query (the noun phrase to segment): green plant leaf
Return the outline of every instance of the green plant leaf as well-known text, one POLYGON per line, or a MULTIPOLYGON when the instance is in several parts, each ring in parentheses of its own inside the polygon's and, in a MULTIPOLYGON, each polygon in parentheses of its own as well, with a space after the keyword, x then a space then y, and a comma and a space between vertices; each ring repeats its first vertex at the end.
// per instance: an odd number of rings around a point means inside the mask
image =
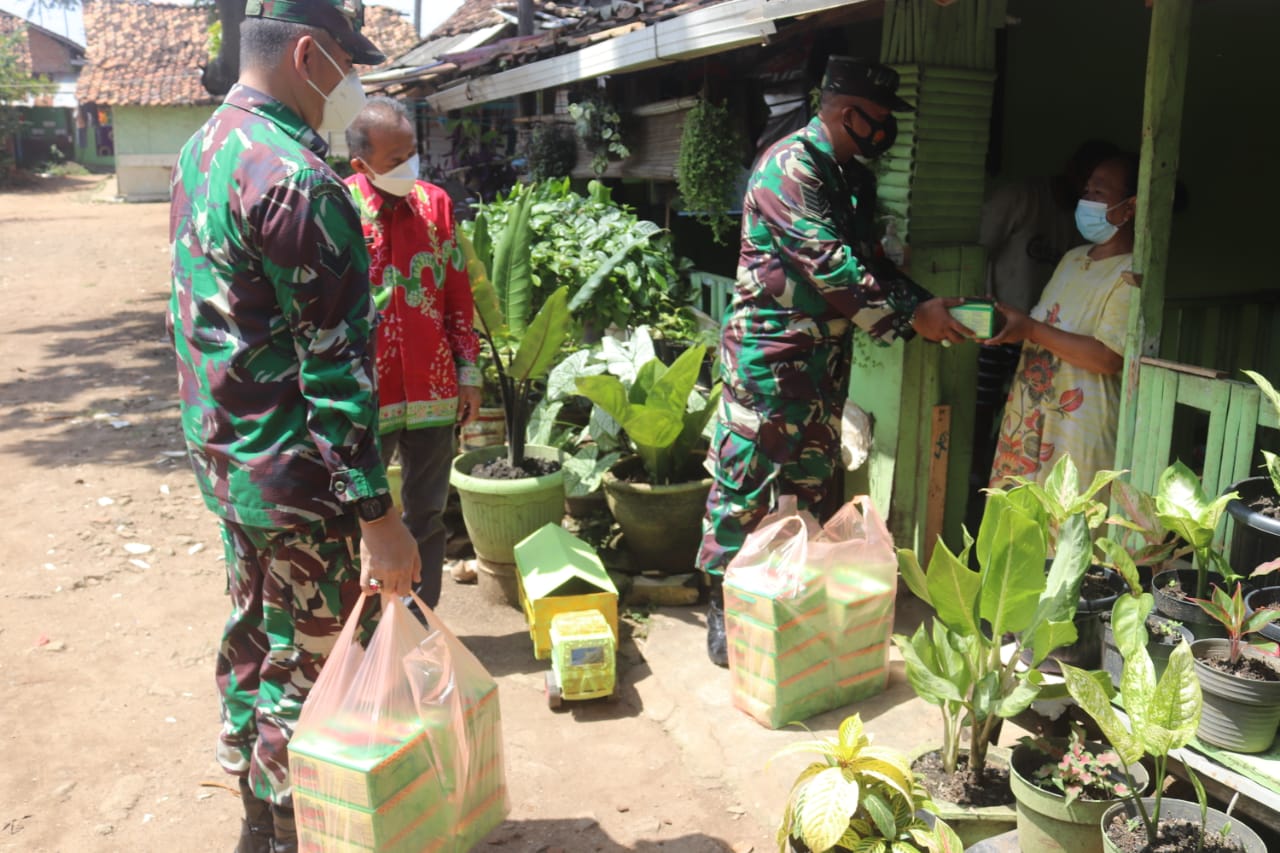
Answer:
MULTIPOLYGON (((1203 700, 1200 683, 1194 669, 1193 658, 1188 643, 1182 642, 1172 651, 1167 665, 1152 695, 1149 718, 1153 725, 1163 728, 1169 735, 1167 751, 1187 744, 1195 734, 1201 717, 1203 700)), ((1126 693, 1125 708, 1129 707, 1126 693)), ((1152 750, 1152 754, 1162 754, 1152 750)))
MULTIPOLYGON (((980 575, 980 616, 990 624, 993 637, 999 638, 1007 632, 1020 632, 1030 624, 1046 582, 1044 567, 1045 548, 1041 531, 1034 521, 1015 509, 1000 513, 994 530, 986 536, 984 558, 983 533, 978 537, 979 557, 984 567, 980 575)), ((992 500, 1007 502, 1005 498, 993 496, 992 500)), ((983 532, 989 530, 984 521, 983 532)))
POLYGON ((939 817, 934 824, 934 833, 937 837, 936 846, 930 846, 931 853, 963 853, 965 846, 955 831, 939 817))
POLYGON ((539 379, 546 376, 555 362, 561 346, 568 335, 570 318, 567 308, 567 287, 562 286, 552 293, 524 332, 508 372, 515 381, 520 382, 539 379))
POLYGON ((1219 513, 1214 513, 1213 506, 1205 494, 1199 478, 1181 462, 1177 461, 1164 470, 1158 481, 1156 498, 1157 516, 1160 522, 1198 550, 1206 549, 1211 542, 1219 513))
POLYGON ((579 377, 575 383, 579 393, 593 403, 620 424, 626 419, 629 405, 626 388, 617 377, 609 375, 579 377))
POLYGON ((1101 550, 1109 565, 1113 567, 1124 580, 1133 594, 1139 594, 1142 588, 1141 579, 1137 567, 1128 551, 1112 540, 1106 537, 1098 538, 1096 545, 1101 550))
MULTIPOLYGON (((462 231, 458 229, 457 238, 463 250, 471 285, 476 318, 482 330, 492 337, 497 337, 504 331, 505 325, 495 289, 489 277, 486 264, 479 255, 479 251, 462 231)), ((477 233, 488 233, 483 227, 483 219, 479 219, 476 228, 477 233)))
POLYGON ((981 578, 979 574, 971 571, 961 563, 943 544, 939 543, 934 549, 926 577, 930 600, 934 602, 936 615, 952 630, 962 635, 975 636, 980 634, 976 613, 981 578))
POLYGON ((507 326, 513 335, 522 335, 529 320, 532 282, 531 275, 530 250, 533 234, 529 223, 534 194, 526 189, 522 194, 506 225, 495 240, 493 252, 493 264, 489 271, 497 293, 499 305, 507 326))
POLYGON ((873 791, 863 793, 860 806, 864 807, 879 831, 884 838, 893 839, 898 835, 896 820, 892 809, 881 795, 873 791))
MULTIPOLYGON (((1057 549, 1041 594, 1026 630, 1032 637, 1033 666, 1038 665, 1056 646, 1050 644, 1057 641, 1074 642, 1076 634, 1073 619, 1078 603, 1080 586, 1092 553, 1092 545, 1086 520, 1080 513, 1066 518, 1059 527, 1057 549)), ((1038 539, 1035 553, 1043 557, 1044 551, 1043 540, 1038 539)))
POLYGON ((1277 418, 1280 418, 1280 391, 1277 390, 1268 379, 1261 374, 1250 370, 1242 371, 1258 386, 1262 393, 1270 403, 1277 418))
POLYGON ((1013 717, 1023 712, 1038 698, 1043 677, 1036 669, 1020 674, 1016 680, 1016 685, 1013 690, 1000 697, 994 711, 997 715, 1003 718, 1013 717))
POLYGON ((799 823, 801 838, 814 851, 826 851, 836 844, 843 835, 851 817, 858 808, 860 791, 857 782, 846 780, 840 767, 831 767, 823 770, 808 781, 800 808, 799 823))
POLYGON ((575 313, 594 299, 598 290, 605 281, 633 250, 664 230, 655 223, 642 219, 636 225, 629 236, 618 249, 603 262, 579 288, 569 304, 570 311, 575 313))
POLYGON ((1061 667, 1069 693, 1077 703, 1098 725, 1104 737, 1116 750, 1127 766, 1137 763, 1143 755, 1143 746, 1124 725, 1113 707, 1105 690, 1087 672, 1064 663, 1061 667))
POLYGON ((917 695, 931 704, 939 705, 946 701, 961 702, 962 696, 958 689, 940 668, 937 662, 937 655, 922 624, 911 638, 901 635, 894 635, 892 639, 902 654, 907 677, 917 695), (928 650, 924 654, 920 653, 922 647, 928 650))
POLYGON ((899 560, 899 573, 911 592, 918 598, 932 607, 932 601, 929 593, 925 574, 914 551, 906 549, 896 549, 899 560))
POLYGON ((1149 593, 1142 593, 1137 596, 1128 594, 1120 596, 1113 606, 1111 622, 1112 630, 1117 647, 1123 658, 1127 659, 1137 654, 1137 649, 1146 649, 1149 639, 1145 624, 1154 604, 1154 597, 1149 593))

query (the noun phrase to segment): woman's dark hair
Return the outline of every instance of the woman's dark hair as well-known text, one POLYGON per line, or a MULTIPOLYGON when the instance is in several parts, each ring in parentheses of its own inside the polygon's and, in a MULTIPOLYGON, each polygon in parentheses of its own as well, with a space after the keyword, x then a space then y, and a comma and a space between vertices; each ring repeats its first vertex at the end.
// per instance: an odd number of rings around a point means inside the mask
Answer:
MULTIPOLYGON (((1122 166, 1126 198, 1137 195, 1140 164, 1140 156, 1130 152, 1122 152, 1106 158, 1098 165, 1114 163, 1122 166)), ((1175 182, 1174 195, 1172 209, 1174 213, 1179 213, 1186 209, 1189 203, 1189 193, 1184 183, 1180 179, 1175 182)))

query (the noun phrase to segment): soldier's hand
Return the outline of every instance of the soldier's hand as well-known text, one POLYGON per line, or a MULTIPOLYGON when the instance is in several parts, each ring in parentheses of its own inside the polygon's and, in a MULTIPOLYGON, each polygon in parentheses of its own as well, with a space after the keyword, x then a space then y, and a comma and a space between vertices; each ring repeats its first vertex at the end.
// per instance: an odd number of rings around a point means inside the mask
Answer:
POLYGON ((375 590, 398 596, 408 595, 421 577, 420 558, 416 541, 397 513, 391 511, 378 520, 371 522, 361 521, 361 589, 369 593, 375 590))
POLYGON ((947 310, 951 307, 962 304, 965 299, 958 297, 935 297, 919 304, 912 317, 912 325, 916 332, 928 340, 936 342, 957 343, 973 338, 973 332, 954 318, 947 310))

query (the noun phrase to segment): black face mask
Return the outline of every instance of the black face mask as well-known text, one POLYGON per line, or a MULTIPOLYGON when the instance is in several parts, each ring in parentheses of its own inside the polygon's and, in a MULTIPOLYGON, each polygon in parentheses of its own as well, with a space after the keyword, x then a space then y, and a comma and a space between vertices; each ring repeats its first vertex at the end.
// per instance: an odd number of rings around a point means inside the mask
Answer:
POLYGON ((857 147, 860 155, 868 159, 874 159, 880 157, 890 149, 896 140, 898 130, 895 116, 890 112, 883 121, 877 121, 859 107, 853 107, 870 129, 870 133, 865 136, 858 135, 849 124, 845 124, 844 128, 857 147), (874 141, 877 135, 881 135, 880 141, 874 141))

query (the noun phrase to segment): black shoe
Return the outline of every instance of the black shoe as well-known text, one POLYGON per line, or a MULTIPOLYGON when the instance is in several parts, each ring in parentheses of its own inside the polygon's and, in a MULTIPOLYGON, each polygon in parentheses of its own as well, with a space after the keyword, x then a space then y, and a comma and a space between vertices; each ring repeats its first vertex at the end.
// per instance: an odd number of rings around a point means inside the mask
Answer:
POLYGON ((707 654, 712 663, 720 667, 728 668, 728 661, 723 598, 722 577, 714 575, 708 575, 711 582, 707 617, 707 654))
POLYGON ((272 804, 271 808, 274 830, 274 839, 270 848, 271 853, 298 853, 298 843, 294 818, 294 811, 292 807, 284 807, 272 804))
POLYGON ((240 838, 233 853, 270 853, 274 832, 273 818, 270 804, 266 801, 256 798, 246 776, 238 778, 244 813, 240 838))

